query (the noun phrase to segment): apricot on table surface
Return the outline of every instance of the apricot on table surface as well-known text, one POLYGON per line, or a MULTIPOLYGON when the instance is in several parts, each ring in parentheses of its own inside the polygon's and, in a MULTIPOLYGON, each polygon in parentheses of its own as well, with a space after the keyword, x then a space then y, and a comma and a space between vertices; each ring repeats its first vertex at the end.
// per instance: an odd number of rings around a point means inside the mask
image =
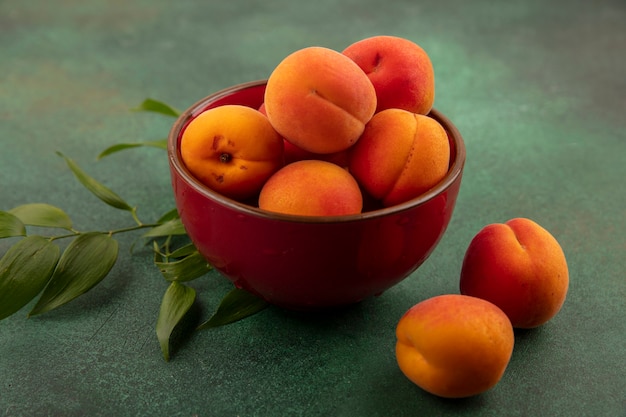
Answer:
POLYGON ((284 138, 303 150, 320 154, 334 153, 347 149, 357 141, 363 131, 365 125, 373 115, 376 108, 376 93, 370 80, 355 62, 339 52, 323 47, 308 47, 296 51, 284 58, 274 69, 268 79, 264 99, 264 105, 267 116, 274 127, 284 138))
POLYGON ((259 208, 269 211, 287 214, 314 216, 334 216, 360 213, 363 205, 362 194, 356 181, 348 171, 333 163, 319 160, 302 160, 287 165, 271 176, 262 189, 259 196, 259 208))
POLYGON ((283 140, 271 125, 265 116, 255 109, 239 105, 224 105, 204 111, 192 120, 183 131, 180 144, 180 151, 184 164, 195 177, 206 186, 228 197, 241 200, 249 198, 258 193, 267 179, 283 165, 283 140))
POLYGON ((360 139, 350 150, 350 171, 368 193, 388 207, 407 201, 418 196, 434 186, 444 178, 449 169, 450 147, 446 130, 433 118, 399 109, 387 109, 375 114, 367 125, 360 139))
POLYGON ((501 224, 493 224, 486 226, 477 233, 470 243, 465 255, 461 271, 460 284, 461 293, 485 299, 499 306, 509 317, 515 328, 534 328, 547 322, 559 312, 565 300, 569 284, 568 267, 564 253, 558 242, 548 231, 532 220, 524 218, 516 218, 501 224))
POLYGON ((417 44, 405 38, 390 36, 373 36, 356 42, 347 47, 343 52, 363 69, 372 82, 377 94, 377 112, 391 108, 397 108, 420 114, 428 114, 433 105, 435 97, 435 84, 434 69, 430 58, 424 49, 417 44))
POLYGON ((495 305, 479 298, 456 294, 448 294, 433 297, 416 304, 403 315, 396 328, 396 358, 401 371, 414 383, 429 393, 446 398, 459 398, 477 395, 494 387, 501 379, 511 358, 514 344, 514 334, 512 325, 506 315, 495 305))

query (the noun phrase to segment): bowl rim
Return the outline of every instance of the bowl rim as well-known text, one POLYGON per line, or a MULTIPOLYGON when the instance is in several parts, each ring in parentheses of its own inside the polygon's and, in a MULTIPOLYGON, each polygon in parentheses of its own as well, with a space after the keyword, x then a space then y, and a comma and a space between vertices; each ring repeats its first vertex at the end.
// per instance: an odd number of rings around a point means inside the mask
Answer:
POLYGON ((437 197, 453 185, 462 173, 466 158, 466 150, 464 141, 461 134, 454 124, 442 113, 433 108, 428 115, 441 123, 450 135, 455 147, 455 157, 445 177, 433 187, 419 196, 397 205, 364 212, 356 214, 333 216, 313 216, 286 214, 267 211, 259 208, 227 197, 207 187, 194 177, 184 164, 179 149, 179 134, 192 119, 202 112, 208 104, 242 90, 258 87, 266 84, 268 80, 264 79, 237 84, 217 91, 197 101, 180 114, 172 126, 168 135, 167 150, 170 166, 180 178, 198 193, 214 202, 243 214, 275 221, 318 224, 323 223, 340 223, 351 222, 383 217, 404 212, 426 203, 437 197))

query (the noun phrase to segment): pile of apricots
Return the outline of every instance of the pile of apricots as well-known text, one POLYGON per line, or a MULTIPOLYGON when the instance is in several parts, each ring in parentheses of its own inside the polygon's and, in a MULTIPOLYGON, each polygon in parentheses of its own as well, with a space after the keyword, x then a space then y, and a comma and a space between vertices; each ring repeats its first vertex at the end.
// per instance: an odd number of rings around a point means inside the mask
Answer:
POLYGON ((364 194, 379 207, 389 207, 417 197, 441 181, 448 171, 450 159, 450 147, 446 131, 437 121, 427 115, 432 108, 435 94, 433 65, 427 53, 416 43, 400 37, 376 36, 353 43, 341 52, 317 46, 303 48, 288 55, 272 71, 267 82, 263 103, 258 109, 237 105, 226 105, 206 110, 191 121, 182 134, 180 147, 183 161, 194 176, 211 189, 227 197, 245 202, 256 201, 260 209, 286 214, 313 216, 331 216, 357 214, 363 211, 364 194))
MULTIPOLYGON (((428 116, 435 98, 433 66, 426 52, 411 40, 390 36, 376 36, 358 41, 340 52, 321 47, 308 47, 292 53, 276 66, 268 79, 263 104, 258 108, 235 105, 225 105, 204 111, 189 123, 181 137, 181 154, 188 169, 206 186, 227 197, 243 202, 257 204, 260 209, 278 213, 311 216, 334 216, 362 213, 364 196, 384 207, 397 205, 417 197, 437 184, 447 173, 450 161, 448 134, 436 120, 428 116)), ((501 379, 512 355, 514 344, 514 328, 533 328, 543 325, 557 314, 564 303, 569 283, 567 263, 560 245, 550 233, 532 220, 518 217, 505 223, 488 225, 476 234, 465 253, 460 278, 460 294, 445 294, 421 301, 408 310, 400 319, 396 328, 396 358, 400 369, 408 379, 429 393, 443 397, 455 398, 476 395, 493 388, 501 379)))

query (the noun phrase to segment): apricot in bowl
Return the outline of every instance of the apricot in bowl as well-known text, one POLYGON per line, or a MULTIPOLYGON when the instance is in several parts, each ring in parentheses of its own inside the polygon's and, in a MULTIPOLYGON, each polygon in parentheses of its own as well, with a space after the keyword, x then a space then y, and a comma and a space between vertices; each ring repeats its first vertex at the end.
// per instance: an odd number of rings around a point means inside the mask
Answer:
POLYGON ((180 146, 181 136, 189 122, 206 110, 225 105, 242 105, 258 109, 263 102, 267 82, 262 80, 237 85, 209 95, 184 111, 171 128, 168 139, 168 154, 172 185, 177 208, 188 235, 200 252, 212 266, 236 285, 280 307, 301 310, 321 309, 348 305, 382 293, 409 276, 429 257, 445 232, 453 213, 461 182, 466 155, 465 147, 461 134, 449 119, 434 109, 428 114, 445 128, 450 144, 450 159, 448 172, 438 184, 417 197, 390 207, 365 207, 361 213, 331 216, 312 216, 275 213, 260 209, 253 201, 238 201, 212 190, 198 180, 183 163, 180 146))

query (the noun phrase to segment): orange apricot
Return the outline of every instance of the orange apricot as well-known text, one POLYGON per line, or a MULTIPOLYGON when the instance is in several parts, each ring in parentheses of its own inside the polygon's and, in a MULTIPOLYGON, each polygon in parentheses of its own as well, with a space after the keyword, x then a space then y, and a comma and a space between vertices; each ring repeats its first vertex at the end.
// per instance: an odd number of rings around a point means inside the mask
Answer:
POLYGON ((275 68, 268 79, 264 99, 265 112, 273 126, 284 138, 305 151, 321 154, 335 153, 347 149, 355 143, 362 133, 365 125, 373 115, 376 108, 376 93, 370 80, 355 62, 339 52, 323 47, 308 47, 296 51, 284 58, 275 68))
POLYGON ((448 171, 450 156, 450 147, 446 131, 436 119, 399 109, 388 109, 375 114, 367 125, 359 141, 350 150, 350 171, 368 193, 388 207, 402 203, 420 195, 441 181, 448 171))
POLYGON ((206 186, 230 198, 242 200, 252 197, 258 193, 267 179, 283 165, 283 140, 271 125, 266 117, 254 108, 238 105, 224 105, 207 110, 201 113, 188 124, 182 134, 180 146, 181 154, 184 164, 195 177, 206 186))
POLYGON ((356 180, 344 169, 335 164, 319 160, 302 160, 286 165, 268 179, 261 191, 259 197, 259 209, 287 214, 314 216, 335 216, 361 213, 362 207, 362 195, 356 180))
POLYGON ((445 398, 459 398, 477 395, 494 387, 501 379, 511 358, 514 345, 514 333, 513 328, 506 314, 496 306, 483 299, 457 294, 449 294, 432 297, 419 303, 408 310, 399 321, 396 328, 396 359, 401 371, 414 383, 429 393, 445 398))

